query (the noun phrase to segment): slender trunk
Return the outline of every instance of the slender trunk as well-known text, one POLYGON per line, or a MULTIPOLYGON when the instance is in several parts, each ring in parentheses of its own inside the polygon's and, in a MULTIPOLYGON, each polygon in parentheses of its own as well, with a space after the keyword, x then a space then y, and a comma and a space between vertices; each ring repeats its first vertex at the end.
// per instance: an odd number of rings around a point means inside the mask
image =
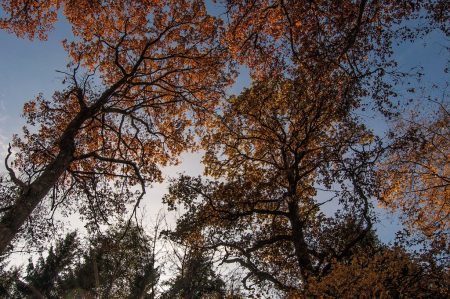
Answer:
MULTIPOLYGON (((108 100, 119 88, 125 84, 131 75, 129 74, 123 77, 114 84, 104 91, 91 107, 81 107, 81 109, 74 117, 68 125, 61 136, 58 143, 59 153, 52 162, 50 162, 41 175, 24 189, 16 200, 12 208, 6 212, 0 220, 0 255, 5 253, 8 245, 9 245, 33 211, 57 182, 60 177, 68 168, 74 157, 75 149, 75 138, 80 128, 86 120, 92 117, 101 110, 103 106, 108 100)), ((135 72, 137 67, 142 61, 141 59, 132 71, 135 72)), ((80 102, 84 102, 84 98, 79 98, 80 102)))
POLYGON ((97 255, 96 251, 94 251, 93 258, 92 263, 93 261, 93 269, 95 281, 95 290, 96 294, 99 294, 100 288, 100 282, 98 266, 97 259, 97 255))
MULTIPOLYGON (((299 178, 297 170, 301 158, 295 157, 295 168, 289 167, 290 169, 287 174, 287 179, 289 184, 287 189, 288 197, 288 216, 292 232, 292 241, 294 246, 295 254, 302 277, 305 279, 313 272, 313 268, 309 253, 308 252, 308 246, 305 240, 303 229, 304 227, 304 223, 300 217, 299 208, 299 200, 296 194, 297 192, 297 186, 299 178)), ((285 165, 289 164, 285 157, 285 165)))
POLYGON ((66 171, 72 160, 75 149, 74 138, 77 130, 82 121, 79 113, 76 118, 70 123, 64 134, 59 145, 60 151, 54 160, 50 163, 39 177, 25 188, 21 193, 10 210, 6 212, 0 221, 0 254, 5 253, 7 247, 11 242, 27 219, 33 211, 50 190, 56 183, 62 174, 66 171))
POLYGON ((299 217, 298 204, 295 200, 289 203, 289 220, 291 225, 292 233, 292 240, 294 245, 295 253, 300 269, 303 278, 307 278, 313 271, 312 263, 309 255, 308 250, 303 231, 303 224, 299 217))

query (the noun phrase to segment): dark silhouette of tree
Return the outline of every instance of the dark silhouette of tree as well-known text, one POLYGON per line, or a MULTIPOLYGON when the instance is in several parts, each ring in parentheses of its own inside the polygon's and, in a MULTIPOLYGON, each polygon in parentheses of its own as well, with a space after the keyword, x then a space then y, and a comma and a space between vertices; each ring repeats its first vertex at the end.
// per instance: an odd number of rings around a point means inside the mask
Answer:
POLYGON ((79 211, 92 226, 108 223, 111 216, 124 214, 127 204, 134 204, 134 209, 138 206, 148 184, 162 180, 159 166, 175 162, 177 154, 193 145, 193 140, 187 130, 193 123, 202 121, 204 112, 220 95, 224 85, 229 83, 224 69, 226 54, 217 39, 221 31, 221 21, 207 14, 202 0, 186 1, 108 1, 102 2, 80 1, 65 3, 35 1, 1 2, 10 19, 2 20, 3 27, 9 28, 20 36, 47 30, 55 20, 55 14, 59 4, 64 4, 63 13, 71 25, 77 38, 65 45, 72 58, 72 66, 66 75, 66 89, 55 93, 51 100, 39 97, 25 105, 24 113, 29 125, 24 130, 24 136, 15 138, 14 145, 18 154, 10 166, 11 151, 6 160, 10 180, 18 191, 16 196, 2 208, 0 219, 0 253, 5 253, 6 248, 23 228, 26 221, 39 207, 52 214, 58 208, 66 212, 79 211), (93 85, 93 77, 102 82, 98 88, 93 85), (88 72, 81 76, 82 67, 88 72))
POLYGON ((105 235, 89 239, 89 245, 82 245, 74 233, 67 234, 65 238, 58 241, 56 245, 48 250, 45 257, 41 256, 34 264, 30 259, 25 276, 21 278, 20 271, 11 270, 2 274, 1 284, 3 295, 8 298, 21 298, 25 297, 38 298, 65 298, 69 297, 84 298, 155 298, 154 287, 159 281, 159 272, 155 265, 153 246, 153 240, 146 235, 135 225, 128 227, 124 225, 119 225, 108 230, 105 235))
POLYGON ((405 1, 377 0, 309 1, 285 0, 223 0, 226 10, 223 19, 208 15, 203 0, 125 0, 75 1, 3 0, 0 28, 21 37, 44 39, 61 14, 71 26, 74 37, 63 42, 71 60, 65 75, 65 87, 48 99, 38 96, 23 107, 27 123, 21 136, 15 136, 5 160, 7 176, 0 179, 0 258, 13 249, 14 242, 21 236, 31 239, 48 236, 55 213, 79 213, 93 236, 88 247, 80 245, 73 233, 57 243, 35 264, 31 262, 23 278, 19 269, 1 270, 0 294, 13 297, 57 298, 67 296, 107 298, 154 298, 159 275, 155 260, 155 237, 151 240, 132 220, 149 184, 162 181, 160 167, 177 162, 177 155, 202 143, 207 179, 182 176, 173 181, 165 201, 171 209, 185 208, 170 238, 188 249, 163 298, 228 297, 225 284, 216 272, 208 252, 214 252, 223 264, 232 264, 245 272, 241 282, 248 291, 274 289, 288 297, 448 297, 448 269, 433 260, 436 251, 422 256, 407 253, 403 248, 380 245, 373 231, 372 202, 377 196, 387 208, 401 212, 409 231, 418 230, 431 240, 435 249, 448 253, 448 110, 444 104, 437 118, 398 125, 387 147, 358 118, 354 112, 374 103, 385 116, 396 116, 396 85, 410 77, 399 69, 393 55, 394 44, 415 40, 437 29, 449 37, 449 7, 446 0, 405 1), (254 83, 240 95, 225 99, 225 88, 232 83, 235 64, 248 66, 254 83), (128 221, 101 234, 99 228, 125 216, 130 215, 128 221))
POLYGON ((7 161, 10 180, 19 191, 12 201, 2 205, 0 224, 0 252, 4 252, 34 211, 41 208, 53 211, 58 207, 81 211, 85 217, 96 225, 109 222, 107 215, 123 213, 126 205, 132 202, 138 205, 147 184, 161 179, 158 167, 174 161, 177 154, 191 146, 193 140, 185 133, 195 119, 203 119, 204 113, 222 95, 224 86, 232 82, 225 66, 237 62, 248 65, 255 79, 263 80, 275 76, 307 79, 328 85, 332 83, 342 87, 335 92, 346 93, 349 85, 362 96, 371 96, 384 112, 389 113, 395 95, 386 76, 401 77, 391 56, 393 40, 413 39, 416 32, 426 33, 438 28, 448 35, 448 9, 443 0, 411 1, 341 1, 307 2, 278 0, 262 1, 224 1, 229 19, 224 37, 222 20, 209 16, 202 0, 158 1, 74 1, 6 0, 1 3, 4 14, 0 21, 0 27, 21 37, 45 39, 61 12, 72 27, 75 38, 64 42, 73 64, 67 75, 68 86, 49 101, 39 97, 25 106, 25 114, 30 125, 38 125, 37 133, 26 127, 23 138, 15 138, 14 145, 20 152, 11 168, 7 161), (90 78, 95 75, 101 79, 102 88, 92 88, 90 78), (418 30, 404 23, 418 20, 418 30), (80 67, 94 72, 80 77, 80 67), (130 195, 136 186, 143 188, 139 194, 130 195), (84 193, 84 200, 79 200, 79 193, 84 193), (116 196, 117 190, 122 190, 122 196, 116 196))
POLYGON ((16 288, 15 288, 17 280, 20 276, 20 269, 15 267, 9 268, 8 270, 7 265, 7 261, 5 261, 5 258, 0 257, 0 294, 1 298, 14 298, 14 295, 16 291, 16 288))
POLYGON ((173 209, 179 203, 185 206, 186 212, 178 221, 174 236, 185 242, 192 243, 201 240, 203 248, 225 250, 223 262, 236 264, 248 270, 248 276, 243 280, 257 283, 269 282, 281 290, 301 289, 309 277, 320 277, 327 274, 333 261, 345 259, 372 228, 372 222, 370 197, 375 195, 373 166, 379 156, 380 150, 372 134, 349 113, 354 104, 352 92, 338 93, 338 85, 307 85, 301 80, 277 80, 256 84, 224 105, 204 142, 206 174, 217 177, 219 181, 205 181, 201 179, 182 176, 171 185, 165 200, 173 209), (336 211, 333 216, 326 216, 322 208, 331 202, 336 211))
POLYGON ((89 248, 85 249, 81 257, 81 262, 74 264, 71 271, 60 281, 60 295, 65 296, 68 294, 82 294, 100 298, 156 298, 152 288, 157 284, 159 277, 159 272, 155 265, 154 254, 152 247, 153 240, 142 232, 137 226, 132 226, 128 228, 124 225, 120 225, 107 231, 105 235, 91 238, 89 248))
POLYGON ((48 254, 46 258, 40 257, 35 266, 30 260, 27 270, 27 274, 24 280, 27 284, 25 287, 20 284, 18 286, 19 291, 24 294, 30 293, 30 286, 42 294, 43 297, 48 298, 56 298, 60 297, 54 292, 55 291, 58 278, 65 273, 73 262, 76 255, 79 244, 75 233, 70 233, 56 244, 55 249, 52 247, 48 250, 48 254))
POLYGON ((6 298, 22 298, 26 297, 33 298, 60 298, 57 292, 59 280, 70 271, 70 269, 78 252, 80 244, 75 232, 66 235, 63 239, 57 240, 56 245, 48 250, 45 258, 41 255, 35 264, 30 260, 26 270, 26 275, 22 277, 19 269, 12 269, 4 271, 1 275, 0 283, 2 292, 1 294, 6 298))
POLYGON ((185 299, 204 298, 225 298, 226 290, 224 281, 215 273, 213 262, 206 252, 204 252, 191 248, 187 248, 178 267, 178 273, 174 273, 174 277, 168 281, 169 288, 162 296, 162 298, 181 298, 185 299))

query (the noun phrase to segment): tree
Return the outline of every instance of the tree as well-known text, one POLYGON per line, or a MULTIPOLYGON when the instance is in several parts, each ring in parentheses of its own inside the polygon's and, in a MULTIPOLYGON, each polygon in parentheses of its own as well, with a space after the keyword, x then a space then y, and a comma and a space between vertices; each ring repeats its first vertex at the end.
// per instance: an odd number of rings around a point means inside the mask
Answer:
POLYGON ((161 298, 181 298, 185 299, 204 298, 225 298, 225 283, 215 272, 213 262, 207 252, 202 252, 201 249, 191 248, 186 247, 184 254, 181 259, 178 271, 168 283, 169 289, 163 294, 161 298))
POLYGON ((171 185, 165 200, 173 209, 179 204, 185 205, 186 213, 178 220, 174 236, 187 243, 193 243, 208 249, 218 249, 224 252, 223 263, 234 263, 247 270, 248 274, 244 279, 244 284, 249 281, 259 284, 269 283, 279 289, 287 292, 303 288, 306 281, 311 277, 320 277, 327 274, 333 261, 347 258, 371 229, 373 220, 370 211, 370 197, 374 195, 376 189, 373 185, 373 166, 379 155, 379 150, 372 134, 349 113, 355 105, 353 89, 349 88, 347 93, 340 92, 341 86, 320 82, 308 84, 301 78, 294 80, 282 80, 275 78, 271 81, 257 83, 237 97, 233 97, 219 110, 217 119, 211 126, 210 134, 204 139, 206 173, 220 180, 206 182, 202 179, 182 176, 171 185), (325 215, 323 208, 332 201, 336 212, 331 218, 325 215))
POLYGON ((83 294, 101 298, 156 298, 152 288, 157 284, 159 277, 159 271, 156 266, 153 245, 154 240, 147 235, 135 224, 129 227, 124 224, 108 229, 106 235, 91 238, 89 248, 84 249, 79 263, 74 263, 72 271, 60 279, 60 296, 83 294))
POLYGON ((447 298, 449 294, 448 287, 449 278, 448 273, 442 266, 437 266, 406 252, 403 248, 396 247, 390 248, 383 248, 373 249, 366 248, 356 254, 346 263, 334 263, 329 274, 320 280, 309 280, 306 295, 310 297, 333 298, 352 298, 356 297, 377 298, 447 298))
POLYGON ((55 248, 51 247, 48 251, 45 258, 41 255, 36 263, 30 261, 27 267, 26 275, 22 278, 19 272, 11 271, 2 276, 4 283, 3 287, 8 293, 3 294, 9 298, 21 298, 25 297, 42 298, 155 298, 153 287, 157 284, 159 277, 159 271, 155 265, 154 251, 152 251, 153 241, 150 237, 146 235, 135 225, 128 227, 123 224, 109 229, 105 235, 91 238, 86 246, 81 243, 75 233, 70 233, 63 239, 57 241, 55 248))
MULTIPOLYGON (((368 0, 318 1, 263 0, 226 1, 229 22, 224 36, 221 20, 207 15, 201 0, 159 1, 85 1, 4 0, 1 4, 5 14, 0 27, 21 36, 45 38, 61 10, 72 27, 75 39, 63 42, 73 61, 66 75, 67 87, 48 101, 41 96, 26 105, 24 111, 29 124, 22 137, 16 137, 12 146, 19 151, 11 165, 12 147, 5 160, 9 177, 0 184, 0 253, 22 232, 27 219, 41 219, 44 212, 79 210, 91 229, 109 223, 112 217, 124 215, 129 204, 134 204, 133 215, 148 185, 161 180, 159 166, 176 162, 176 155, 194 144, 195 138, 187 132, 197 123, 205 134, 203 142, 207 172, 216 182, 183 176, 173 183, 166 201, 173 209, 181 202, 188 212, 179 219, 173 236, 178 242, 223 253, 222 262, 237 264, 248 273, 243 280, 245 287, 250 282, 259 287, 274 286, 287 294, 305 294, 311 284, 323 293, 332 288, 330 284, 350 281, 346 271, 366 277, 363 265, 369 265, 370 273, 384 273, 377 261, 358 263, 359 251, 370 235, 372 227, 371 198, 379 194, 373 168, 381 156, 380 142, 353 114, 370 95, 384 112, 391 113, 394 83, 384 77, 406 76, 399 73, 392 55, 393 43, 415 38, 414 33, 426 33, 438 26, 448 36, 448 6, 444 0, 409 1, 368 0), (225 100, 216 117, 206 118, 230 81, 227 67, 235 60, 250 67, 254 84, 240 96, 225 100)), ((145 297, 146 287, 154 278, 154 264, 146 262, 132 280, 115 275, 123 261, 137 262, 111 253, 125 236, 113 235, 117 243, 99 237, 68 282, 98 296, 145 297), (82 280, 83 273, 93 273, 87 282, 82 280)), ((415 274, 423 271, 407 255, 385 251, 380 259, 399 260, 415 274)), ((220 288, 220 283, 210 271, 210 264, 195 255, 189 261, 206 271, 206 285, 220 288)), ((182 275, 175 280, 174 292, 182 296, 192 293, 193 285, 182 275)), ((395 269, 395 279, 403 280, 403 266, 395 269)), ((382 291, 391 295, 391 286, 382 285, 382 291)), ((387 186, 384 196, 395 195, 387 186)), ((367 287, 365 279, 356 289, 367 287)), ((34 285, 23 286, 33 293, 34 285)), ((424 154, 419 152, 413 163, 424 154)))
POLYGON ((2 296, 2 298, 7 298, 12 297, 13 299, 12 293, 13 295, 16 291, 15 287, 17 280, 17 278, 20 277, 20 271, 17 267, 7 268, 7 262, 4 257, 0 257, 0 296, 2 296))
POLYGON ((299 65, 315 68, 316 64, 336 70, 343 64, 350 62, 361 62, 362 50, 371 51, 376 45, 372 42, 367 42, 371 37, 381 34, 374 29, 382 22, 377 18, 383 14, 379 7, 380 3, 368 3, 371 1, 342 1, 338 3, 327 1, 305 3, 296 1, 261 0, 255 1, 230 1, 225 1, 231 18, 230 30, 226 33, 232 49, 242 63, 248 64, 259 79, 267 78, 274 72, 282 74, 284 70, 291 70, 299 65))
POLYGON ((19 35, 33 37, 37 34, 42 38, 55 21, 60 4, 66 18, 71 23, 75 38, 72 42, 66 41, 65 46, 74 61, 66 76, 67 88, 55 94, 50 101, 40 96, 25 105, 24 113, 30 126, 38 126, 33 130, 25 127, 23 138, 15 137, 14 144, 18 151, 12 167, 9 163, 10 153, 6 160, 10 180, 18 190, 17 195, 2 208, 0 222, 0 252, 4 254, 7 247, 23 228, 24 223, 40 206, 47 214, 58 208, 68 211, 79 210, 92 227, 109 221, 110 215, 123 215, 127 204, 134 203, 134 210, 138 206, 148 184, 162 180, 158 166, 176 162, 177 154, 192 145, 192 138, 186 131, 195 119, 202 120, 204 112, 220 94, 224 85, 228 83, 225 71, 225 52, 216 39, 221 30, 221 22, 206 13, 203 1, 186 1, 69 1, 3 1, 2 6, 9 17, 2 19, 1 26, 19 35), (97 89, 93 83, 97 77, 102 83, 97 89), (84 76, 79 75, 83 66, 89 70, 84 76))
POLYGON ((223 0, 227 9, 227 16, 230 21, 226 35, 228 45, 233 56, 240 63, 248 66, 253 78, 263 81, 277 75, 289 78, 298 77, 298 68, 302 68, 301 75, 313 80, 330 81, 336 74, 340 74, 341 80, 335 80, 335 84, 344 84, 351 80, 359 80, 364 87, 365 96, 358 100, 375 104, 384 114, 390 114, 396 102, 394 99, 399 96, 397 85, 409 79, 412 74, 421 75, 414 70, 409 70, 407 74, 399 69, 394 55, 394 45, 420 38, 432 31, 440 31, 448 37, 449 33, 449 14, 448 5, 442 0, 404 1, 378 0, 308 1, 282 0, 223 0))
MULTIPOLYGON (((426 18, 427 22, 422 31, 426 32, 438 26, 448 35, 448 11, 444 0, 410 1, 326 1, 305 3, 296 1, 225 1, 230 21, 226 36, 221 35, 222 21, 207 15, 201 0, 162 1, 74 1, 4 0, 1 5, 5 14, 0 21, 0 27, 21 37, 45 39, 47 31, 51 29, 61 11, 72 27, 75 38, 64 43, 74 62, 73 69, 68 76, 68 88, 56 94, 52 102, 39 98, 26 106, 25 113, 31 123, 41 125, 38 133, 25 129, 25 139, 16 139, 15 144, 22 154, 15 162, 19 175, 9 166, 11 179, 20 191, 13 203, 4 207, 0 222, 0 252, 3 252, 38 205, 47 206, 52 210, 62 204, 74 208, 68 190, 81 189, 89 199, 74 209, 82 210, 88 219, 105 222, 112 211, 123 211, 125 204, 122 200, 114 202, 110 186, 114 184, 127 192, 133 186, 159 180, 158 166, 170 161, 193 140, 183 135, 193 119, 191 111, 198 116, 218 97, 229 80, 224 66, 233 63, 220 42, 225 41, 235 58, 251 67, 253 75, 258 79, 270 78, 274 74, 290 78, 303 77, 313 80, 347 86, 349 82, 358 81, 367 88, 358 90, 364 95, 372 94, 377 103, 391 105, 394 94, 384 76, 395 73, 395 63, 391 58, 392 40, 398 36, 404 39, 412 36, 412 30, 407 26, 398 30, 403 20, 426 18), (104 88, 92 88, 89 78, 93 75, 79 76, 80 66, 97 71, 104 88), (43 200, 53 187, 54 200, 43 200), (96 194, 89 192, 94 187, 103 192, 96 194)), ((141 192, 134 201, 139 204, 141 192)))
POLYGON ((57 279, 66 272, 73 262, 79 245, 77 237, 75 232, 66 235, 65 238, 59 241, 54 249, 51 247, 46 258, 40 257, 36 265, 35 265, 30 261, 27 269, 27 273, 25 280, 27 284, 25 288, 20 284, 17 285, 21 293, 25 294, 30 293, 30 289, 33 288, 47 298, 58 298, 57 294, 54 292, 56 288, 57 279))
POLYGON ((58 284, 60 277, 67 273, 72 265, 80 245, 79 240, 75 232, 66 235, 65 238, 57 240, 55 247, 51 246, 47 253, 45 258, 41 255, 36 263, 32 262, 31 257, 26 270, 26 275, 22 277, 20 269, 13 269, 2 273, 0 283, 0 289, 4 292, 1 294, 7 298, 22 298, 26 297, 37 298, 59 298, 57 290, 58 284))
POLYGON ((448 251, 450 205, 449 201, 450 195, 450 115, 446 107, 442 105, 433 119, 419 120, 421 119, 398 120, 391 135, 392 144, 385 160, 380 165, 379 172, 379 183, 381 187, 380 201, 383 206, 393 211, 398 211, 410 231, 419 231, 441 248, 448 251))

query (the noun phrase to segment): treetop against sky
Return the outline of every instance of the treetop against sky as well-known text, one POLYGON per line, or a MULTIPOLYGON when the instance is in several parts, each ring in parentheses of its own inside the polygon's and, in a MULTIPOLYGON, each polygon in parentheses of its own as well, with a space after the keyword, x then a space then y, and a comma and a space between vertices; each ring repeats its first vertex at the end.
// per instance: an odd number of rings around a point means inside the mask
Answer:
POLYGON ((448 235, 448 146, 446 136, 448 132, 448 9, 444 1, 280 1, 273 0, 204 2, 199 0, 157 1, 57 1, 6 0, 1 2, 0 95, 0 141, 6 162, 3 171, 0 229, 0 250, 4 253, 12 249, 14 241, 48 235, 48 216, 79 214, 90 233, 137 212, 142 205, 152 214, 164 193, 168 193, 164 200, 168 205, 185 205, 172 236, 181 243, 213 249, 225 248, 224 262, 233 261, 249 271, 249 279, 268 281, 286 292, 301 289, 302 281, 328 275, 334 262, 341 262, 357 254, 359 246, 376 226, 382 240, 392 239, 394 224, 378 223, 376 204, 398 213, 408 229, 422 234, 440 251, 448 235), (196 176, 204 170, 211 180, 182 176, 172 182, 168 191, 166 178, 183 169, 196 176), (297 266, 290 268, 281 263, 287 256, 297 266), (251 242, 245 247, 240 241, 251 242))
MULTIPOLYGON (((4 152, 12 134, 17 133, 22 123, 22 119, 18 117, 21 113, 23 103, 41 93, 48 97, 61 86, 60 82, 63 78, 62 74, 56 72, 56 70, 64 70, 69 58, 61 45, 61 41, 67 39, 71 40, 73 36, 70 23, 62 12, 58 22, 53 25, 54 30, 46 30, 48 25, 43 25, 40 32, 46 36, 46 41, 22 39, 18 39, 2 30, 1 66, 3 70, 1 83, 2 87, 0 96, 2 116, 1 120, 3 124, 1 134, 2 147, 4 152), (14 88, 20 82, 22 88, 14 88)), ((446 59, 445 39, 438 30, 410 43, 401 43, 397 46, 394 45, 394 56, 401 69, 406 70, 419 66, 423 68, 424 77, 421 82, 411 87, 418 91, 422 88, 435 84, 440 87, 446 84, 448 74, 443 72, 446 59)), ((232 94, 240 91, 243 87, 248 85, 247 69, 241 67, 240 70, 244 73, 235 82, 232 89, 232 94)), ((361 112, 362 117, 367 116, 367 120, 375 130, 385 127, 380 117, 374 117, 367 113, 361 112)), ((207 2, 207 8, 210 13, 224 17, 225 7, 216 3, 207 2)), ((39 32, 29 31, 22 28, 23 35, 29 32, 34 34, 39 32)), ((437 89, 433 93, 437 98, 441 89, 437 89)), ((46 19, 51 23, 53 19, 53 13, 46 19)), ((238 4, 234 9, 243 9, 238 4)), ((277 55, 287 58, 291 55, 277 55)), ((14 5, 13 4, 5 1, 5 5, 14 5)), ((29 26, 34 29, 40 26, 29 26)), ((2 15, 7 13, 2 9, 2 15)), ((71 13, 69 9, 65 14, 71 13)), ((21 30, 19 26, 17 30, 21 30)))

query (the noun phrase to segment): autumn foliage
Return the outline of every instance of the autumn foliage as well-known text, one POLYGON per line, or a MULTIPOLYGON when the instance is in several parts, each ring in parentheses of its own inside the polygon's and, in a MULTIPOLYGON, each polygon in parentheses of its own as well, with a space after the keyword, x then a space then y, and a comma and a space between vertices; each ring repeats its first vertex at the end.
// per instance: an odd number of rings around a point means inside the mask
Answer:
MULTIPOLYGON (((201 124, 204 114, 229 82, 226 72, 226 52, 217 40, 221 32, 221 21, 208 15, 201 1, 163 1, 156 3, 143 1, 115 2, 80 2, 68 2, 64 7, 65 16, 73 26, 75 39, 63 43, 74 61, 66 75, 67 89, 56 93, 51 101, 39 97, 25 106, 25 115, 30 125, 39 125, 38 133, 25 130, 24 137, 15 139, 15 145, 21 150, 14 166, 23 177, 16 177, 13 170, 8 168, 14 183, 20 187, 21 196, 17 203, 13 203, 2 222, 3 238, 8 239, 2 246, 6 245, 38 204, 47 204, 51 210, 61 205, 69 209, 80 209, 83 214, 98 225, 98 221, 107 222, 107 215, 123 213, 125 203, 135 202, 137 206, 145 191, 145 185, 161 180, 158 166, 176 162, 176 155, 193 144, 187 129, 195 121, 201 124), (53 189, 54 198, 41 201, 53 189), (103 87, 96 87, 93 82, 100 79, 103 87), (141 191, 134 197, 134 186, 140 187, 141 191), (86 201, 78 201, 79 194, 85 194, 86 201), (80 73, 81 68, 87 69, 85 74, 80 73)), ((49 7, 33 1, 10 4, 11 20, 5 22, 19 35, 27 33, 31 37, 48 27, 55 19, 50 17, 49 7), (43 26, 25 27, 29 15, 43 26)))
POLYGON ((379 174, 382 185, 381 204, 395 211, 400 212, 401 217, 407 224, 410 230, 419 230, 429 239, 434 240, 444 248, 448 247, 449 236, 450 194, 450 115, 443 105, 433 119, 421 122, 420 118, 400 121, 396 124, 396 133, 392 147, 386 160, 382 163, 379 174))
MULTIPOLYGON (((170 210, 181 211, 174 228, 164 232, 164 239, 190 250, 184 269, 162 295, 193 298, 198 294, 232 294, 212 268, 220 264, 232 264, 246 293, 269 297, 276 294, 289 298, 314 297, 447 297, 444 280, 448 278, 448 265, 442 262, 448 256, 449 206, 449 119, 447 99, 433 103, 440 107, 406 119, 400 112, 406 102, 397 87, 414 77, 397 65, 396 46, 437 32, 448 38, 449 10, 445 0, 407 1, 373 0, 311 1, 279 0, 225 0, 211 3, 200 0, 5 0, 1 1, 0 28, 21 38, 44 40, 59 20, 70 25, 73 33, 61 42, 71 61, 63 73, 63 87, 48 98, 40 95, 25 104, 23 115, 27 123, 21 134, 14 137, 5 159, 6 175, 0 179, 0 255, 10 253, 21 239, 35 241, 37 234, 45 241, 57 215, 79 214, 90 234, 99 234, 114 222, 124 221, 123 229, 109 237, 121 244, 126 236, 138 239, 143 228, 129 226, 149 186, 163 181, 161 167, 178 163, 181 152, 202 149, 205 177, 180 176, 172 181, 164 200, 170 210), (408 253, 412 240, 400 240, 396 246, 382 245, 375 233, 376 205, 398 212, 409 234, 421 236, 424 249, 418 254, 408 253), (242 66, 248 67, 252 81, 238 96, 227 94, 242 66), (394 124, 389 134, 370 127, 360 115, 361 111, 394 124), (194 276, 196 271, 202 272, 194 288, 185 275, 194 276)), ((100 248, 120 262, 135 249, 131 247, 100 248)), ((36 283, 25 283, 17 272, 5 272, 7 277, 33 294, 36 283)), ((90 292, 112 296, 113 289, 88 282, 90 292)), ((78 267, 88 267, 94 251, 89 253, 78 267)), ((151 274, 156 278, 158 270, 151 259, 151 274)), ((143 299, 151 295, 145 289, 138 288, 143 299)), ((107 278, 113 281, 119 278, 113 270, 107 278)), ((139 271, 139 260, 129 259, 139 271)))

